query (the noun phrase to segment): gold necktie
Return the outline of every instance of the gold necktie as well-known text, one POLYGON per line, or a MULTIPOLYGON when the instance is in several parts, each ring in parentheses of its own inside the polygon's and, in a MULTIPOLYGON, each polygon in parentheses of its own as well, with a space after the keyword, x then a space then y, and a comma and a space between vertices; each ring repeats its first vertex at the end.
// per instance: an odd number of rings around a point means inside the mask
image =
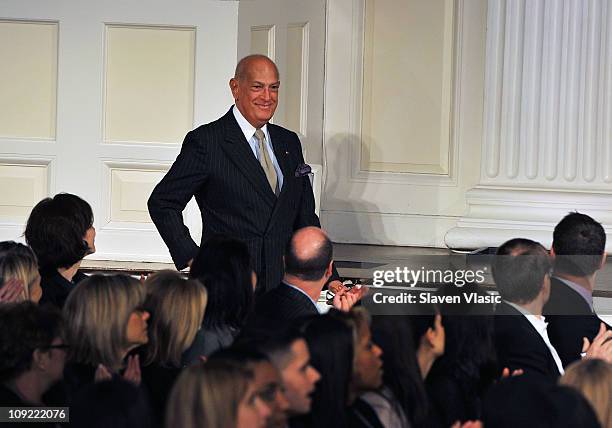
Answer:
POLYGON ((260 129, 255 130, 255 136, 258 141, 259 145, 259 162, 264 171, 270 185, 274 193, 278 196, 277 179, 277 175, 272 161, 266 148, 265 142, 266 138, 264 132, 260 129))

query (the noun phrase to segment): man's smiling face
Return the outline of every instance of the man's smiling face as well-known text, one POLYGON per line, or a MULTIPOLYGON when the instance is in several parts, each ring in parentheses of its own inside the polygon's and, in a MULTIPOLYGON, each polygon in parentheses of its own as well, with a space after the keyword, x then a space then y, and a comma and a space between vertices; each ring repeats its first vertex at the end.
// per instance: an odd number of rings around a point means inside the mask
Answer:
POLYGON ((260 128, 268 122, 274 114, 278 103, 278 92, 280 84, 279 77, 275 66, 268 58, 254 58, 249 60, 245 66, 242 74, 231 79, 230 84, 236 107, 250 124, 256 128, 260 128))

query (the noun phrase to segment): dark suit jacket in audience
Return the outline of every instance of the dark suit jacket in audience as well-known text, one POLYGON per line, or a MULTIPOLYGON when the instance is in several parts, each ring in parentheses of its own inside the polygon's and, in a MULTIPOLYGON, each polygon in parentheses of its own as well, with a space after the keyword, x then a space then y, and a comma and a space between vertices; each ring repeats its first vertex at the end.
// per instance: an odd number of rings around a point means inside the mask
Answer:
POLYGON ((494 339, 500 368, 509 368, 511 372, 517 369, 522 369, 525 377, 538 378, 552 382, 556 382, 560 374, 551 352, 542 338, 526 317, 507 303, 503 302, 497 305, 495 315, 495 330, 494 339))
POLYGON ((307 295, 289 286, 284 281, 281 285, 268 292, 259 299, 256 304, 254 316, 259 320, 274 321, 279 323, 283 327, 292 322, 315 315, 319 314, 316 307, 307 295))
MULTIPOLYGON (((577 292, 554 276, 551 280, 551 290, 550 299, 544 307, 544 314, 548 323, 548 332, 551 342, 559 354, 564 367, 579 359, 583 343, 583 337, 587 337, 591 342, 596 335, 602 321, 591 309, 586 300, 577 292)), ((606 324, 608 329, 612 329, 610 325, 606 324)))

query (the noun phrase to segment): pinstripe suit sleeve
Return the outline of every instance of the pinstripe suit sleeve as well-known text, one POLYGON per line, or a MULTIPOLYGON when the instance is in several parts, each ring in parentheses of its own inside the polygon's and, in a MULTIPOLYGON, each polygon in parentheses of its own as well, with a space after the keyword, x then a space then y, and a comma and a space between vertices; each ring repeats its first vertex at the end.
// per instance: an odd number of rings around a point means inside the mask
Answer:
POLYGON ((205 145, 196 135, 197 130, 188 132, 185 138, 180 153, 168 172, 153 191, 148 201, 148 207, 150 215, 160 234, 170 251, 173 261, 178 269, 186 268, 187 262, 197 255, 198 247, 191 237, 188 230, 183 221, 182 212, 189 201, 201 186, 205 185, 207 178, 207 173, 205 145))

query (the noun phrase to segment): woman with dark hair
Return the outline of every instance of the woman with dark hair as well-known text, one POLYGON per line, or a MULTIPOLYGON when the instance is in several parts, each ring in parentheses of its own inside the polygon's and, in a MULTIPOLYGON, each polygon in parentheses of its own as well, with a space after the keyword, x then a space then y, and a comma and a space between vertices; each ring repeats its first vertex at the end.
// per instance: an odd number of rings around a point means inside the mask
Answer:
POLYGON ((361 397, 373 407, 385 427, 395 427, 400 428, 413 427, 426 427, 429 403, 417 361, 410 320, 408 316, 396 316, 382 315, 372 317, 372 340, 383 349, 382 359, 384 364, 383 382, 384 386, 376 391, 368 392, 361 397))
POLYGON ((202 356, 208 356, 217 350, 229 346, 242 328, 247 317, 252 309, 256 279, 250 263, 250 257, 248 249, 244 243, 236 239, 215 235, 205 241, 191 266, 190 273, 190 279, 197 279, 206 287, 208 294, 208 301, 202 327, 196 336, 193 345, 183 354, 183 364, 191 364, 202 356))
MULTIPOLYGON (((488 389, 498 377, 498 369, 493 337, 494 328, 492 314, 494 308, 465 303, 441 306, 446 334, 444 354, 435 361, 425 381, 432 407, 432 413, 436 418, 439 426, 447 427, 458 421, 462 423, 471 420, 478 420, 481 416, 481 400, 488 389)), ((476 286, 467 286, 462 289, 466 292, 487 293, 476 286)), ((453 287, 446 287, 438 293, 454 293, 453 287)))
POLYGON ((320 373, 321 377, 312 395, 311 412, 303 416, 290 418, 290 427, 306 427, 331 428, 348 426, 348 406, 350 382, 352 378, 354 355, 354 329, 346 322, 338 318, 331 312, 314 318, 305 322, 303 334, 306 340, 310 354, 310 364, 320 373))
POLYGON ((379 428, 383 427, 374 410, 359 396, 368 391, 378 389, 382 384, 382 372, 381 349, 371 341, 368 313, 362 308, 354 308, 348 313, 332 310, 327 314, 316 317, 306 322, 304 332, 310 353, 312 366, 322 375, 320 381, 316 384, 310 414, 292 420, 290 425, 300 427, 326 427, 379 428))
POLYGON ((78 271, 82 259, 87 255, 95 252, 95 230, 93 226, 93 211, 87 202, 75 195, 67 193, 61 193, 52 198, 45 198, 34 207, 28 219, 25 232, 26 241, 38 258, 43 293, 41 303, 50 303, 62 309, 66 299, 76 284, 87 276, 78 271))

